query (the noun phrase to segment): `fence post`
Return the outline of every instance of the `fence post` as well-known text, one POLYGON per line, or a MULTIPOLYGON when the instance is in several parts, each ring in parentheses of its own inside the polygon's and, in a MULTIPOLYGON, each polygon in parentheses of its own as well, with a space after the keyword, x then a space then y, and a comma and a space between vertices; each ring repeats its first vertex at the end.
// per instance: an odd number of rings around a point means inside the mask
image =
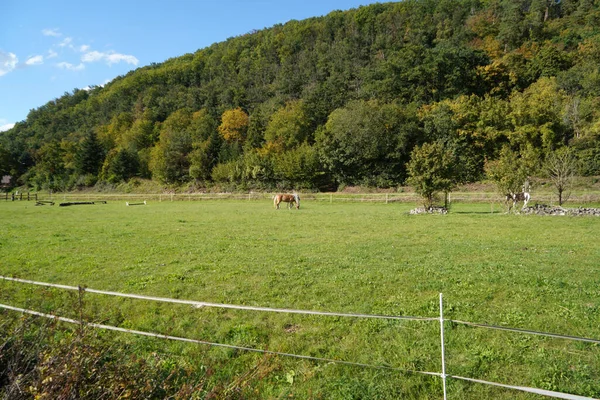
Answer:
POLYGON ((443 385, 443 396, 444 400, 447 400, 446 379, 445 356, 444 330, 443 307, 443 297, 442 293, 439 294, 440 316, 440 325, 441 347, 441 352, 442 372, 441 376, 443 385))
POLYGON ((80 340, 83 336, 84 323, 83 316, 83 299, 85 292, 85 288, 81 287, 83 286, 78 285, 78 297, 79 319, 80 324, 79 329, 79 338, 80 340))
POLYGON ((332 193, 330 193, 330 203, 332 203, 333 197, 332 193))
POLYGON ((388 204, 388 193, 386 193, 385 196, 385 204, 388 204))

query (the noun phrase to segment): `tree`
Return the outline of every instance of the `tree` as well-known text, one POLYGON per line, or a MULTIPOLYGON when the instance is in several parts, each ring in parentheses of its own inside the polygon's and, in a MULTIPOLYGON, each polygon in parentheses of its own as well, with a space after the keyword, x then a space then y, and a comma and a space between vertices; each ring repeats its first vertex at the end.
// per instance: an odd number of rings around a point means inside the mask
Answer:
POLYGON ((218 162, 222 143, 222 139, 215 130, 212 135, 205 141, 193 144, 194 149, 190 155, 190 167, 189 172, 191 177, 198 180, 209 181, 211 177, 212 170, 218 162))
POLYGON ((104 162, 100 178, 111 183, 116 183, 127 180, 136 175, 139 170, 139 162, 137 153, 126 149, 113 149, 108 154, 104 162))
POLYGON ((575 174, 577 170, 577 160, 573 152, 570 148, 564 147, 548 154, 544 166, 544 170, 551 180, 555 188, 559 201, 559 205, 562 205, 564 201, 567 201, 570 194, 568 191, 572 185, 575 174))
POLYGON ((443 143, 437 141, 430 143, 425 143, 420 146, 416 146, 411 153, 411 158, 407 166, 408 175, 407 184, 413 186, 416 192, 423 197, 425 207, 431 207, 436 193, 441 191, 448 194, 456 185, 456 157, 451 150, 445 147, 443 143))
POLYGON ((307 140, 308 136, 308 130, 309 122, 306 117, 303 108, 302 101, 288 102, 286 106, 276 111, 270 118, 265 131, 265 138, 267 142, 277 143, 284 149, 291 149, 301 144, 307 140))
POLYGON ((343 108, 337 109, 330 115, 325 127, 316 133, 316 145, 320 152, 322 162, 339 184, 363 184, 382 187, 391 186, 404 180, 405 174, 405 164, 408 159, 408 150, 413 142, 414 132, 414 111, 391 104, 381 104, 377 101, 353 101, 343 108))
POLYGON ((322 174, 317 152, 314 147, 305 143, 294 149, 274 155, 275 162, 273 166, 275 177, 280 186, 287 189, 311 189, 317 186, 318 180, 322 174))
POLYGON ((6 150, 4 146, 0 142, 0 176, 9 175, 13 172, 14 160, 12 156, 8 150, 6 150))
POLYGON ((77 172, 82 175, 90 174, 95 176, 97 176, 104 159, 104 154, 103 149, 98 140, 96 134, 93 130, 89 130, 81 142, 80 146, 75 158, 75 164, 77 172))
POLYGON ((243 143, 245 141, 249 120, 248 114, 239 107, 238 108, 227 110, 222 115, 222 121, 218 128, 219 133, 221 134, 226 141, 243 143))
POLYGON ((555 78, 541 78, 521 93, 517 92, 512 95, 510 101, 511 110, 509 117, 514 128, 509 134, 509 139, 513 147, 524 149, 528 145, 532 145, 537 148, 542 148, 546 151, 550 151, 567 143, 570 133, 565 124, 564 111, 568 99, 565 93, 559 88, 555 78))
POLYGON ((188 156, 193 150, 191 134, 187 131, 191 121, 191 113, 184 110, 179 110, 171 115, 163 124, 160 133, 159 141, 152 151, 150 167, 153 176, 166 183, 182 182, 188 179, 190 163, 188 156))
POLYGON ((523 187, 533 173, 537 169, 539 162, 539 151, 530 146, 520 153, 514 151, 507 145, 502 148, 499 157, 495 160, 488 160, 485 165, 485 170, 488 178, 495 182, 498 192, 502 195, 506 195, 510 193, 517 193, 522 191, 523 187))

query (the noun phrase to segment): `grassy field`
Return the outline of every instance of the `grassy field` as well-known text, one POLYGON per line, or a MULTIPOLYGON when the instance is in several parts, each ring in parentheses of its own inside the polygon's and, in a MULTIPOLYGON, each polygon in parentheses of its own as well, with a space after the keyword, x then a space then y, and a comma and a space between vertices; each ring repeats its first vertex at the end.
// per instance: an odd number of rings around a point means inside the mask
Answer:
MULTIPOLYGON (((490 204, 456 204, 447 216, 410 216, 411 203, 374 204, 303 202, 301 210, 274 210, 270 201, 224 201, 151 202, 146 206, 126 207, 123 201, 67 207, 33 206, 33 202, 0 202, 0 271, 2 275, 91 288, 211 302, 339 312, 438 317, 438 293, 444 293, 446 318, 600 339, 600 218, 544 217, 492 214, 490 204)), ((170 305, 85 294, 85 314, 88 319, 124 327, 229 344, 420 371, 440 372, 439 324, 435 322, 368 320, 264 313, 170 305)), ((245 376, 243 398, 396 398, 441 399, 440 378, 280 357, 270 358, 266 367, 263 355, 110 333, 106 339, 130 342, 141 354, 166 353, 178 362, 204 366, 219 365, 209 378, 214 384, 245 376)), ((446 324, 447 373, 504 383, 600 397, 600 346, 591 344, 446 324)), ((76 295, 0 280, 0 302, 75 317, 76 295)), ((532 395, 449 379, 449 399, 536 399, 532 395)), ((0 312, 0 318, 8 318, 10 312, 0 312)))

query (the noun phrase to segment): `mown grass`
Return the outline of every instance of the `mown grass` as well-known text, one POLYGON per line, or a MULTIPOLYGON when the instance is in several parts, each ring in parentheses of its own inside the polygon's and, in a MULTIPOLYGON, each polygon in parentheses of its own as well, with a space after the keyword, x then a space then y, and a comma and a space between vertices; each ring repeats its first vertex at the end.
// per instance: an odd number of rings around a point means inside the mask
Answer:
MULTIPOLYGON (((596 338, 600 338, 600 283, 598 230, 600 219, 506 215, 485 204, 455 204, 448 216, 408 216, 411 204, 302 203, 302 210, 274 210, 268 201, 204 201, 200 202, 152 202, 146 206, 126 207, 124 202, 66 207, 35 207, 32 202, 0 203, 2 230, 0 237, 0 273, 29 279, 109 290, 212 302, 341 312, 438 317, 438 293, 444 292, 446 318, 596 338)), ((440 371, 439 325, 435 322, 404 322, 274 314, 168 305, 85 294, 85 314, 89 319, 126 327, 211 341, 413 370, 440 371)), ((265 363, 262 355, 116 334, 105 335, 130 343, 143 354, 163 352, 182 362, 203 366, 220 365, 209 377, 213 385, 238 384, 246 397, 269 398, 441 398, 440 378, 278 357, 265 363)), ((600 348, 596 345, 446 324, 447 370, 449 374, 600 397, 600 348)), ((5 303, 77 317, 76 295, 0 281, 0 299, 5 303)), ((449 380, 449 399, 507 398, 538 398, 527 394, 449 380)))

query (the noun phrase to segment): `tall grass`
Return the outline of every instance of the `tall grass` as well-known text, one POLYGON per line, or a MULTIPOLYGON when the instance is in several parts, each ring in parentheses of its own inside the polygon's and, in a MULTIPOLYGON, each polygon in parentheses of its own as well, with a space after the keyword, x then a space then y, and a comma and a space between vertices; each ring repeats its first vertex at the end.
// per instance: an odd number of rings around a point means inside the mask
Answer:
MULTIPOLYGON (((146 206, 126 207, 124 202, 66 207, 36 207, 31 203, 1 203, 0 273, 30 279, 118 291, 213 302, 358 313, 438 316, 438 292, 444 292, 446 318, 600 338, 600 248, 597 235, 600 219, 590 218, 517 216, 491 212, 490 204, 456 204, 447 216, 410 216, 411 204, 372 204, 303 202, 301 210, 274 210, 268 200, 256 201, 153 202, 146 206)), ((428 322, 396 322, 274 314, 168 305, 85 294, 85 315, 88 319, 126 327, 231 344, 415 370, 440 371, 439 326, 428 322)), ((441 388, 438 378, 277 357, 265 361, 260 355, 113 334, 105 336, 130 344, 140 354, 164 353, 178 362, 195 363, 209 369, 220 366, 204 384, 208 387, 231 388, 230 397, 284 398, 440 398, 441 388)), ((447 369, 450 374, 600 397, 600 349, 593 345, 447 324, 447 369)), ((5 303, 78 317, 71 294, 0 281, 0 299, 5 303)), ((450 381, 450 399, 536 397, 484 386, 450 381)))

